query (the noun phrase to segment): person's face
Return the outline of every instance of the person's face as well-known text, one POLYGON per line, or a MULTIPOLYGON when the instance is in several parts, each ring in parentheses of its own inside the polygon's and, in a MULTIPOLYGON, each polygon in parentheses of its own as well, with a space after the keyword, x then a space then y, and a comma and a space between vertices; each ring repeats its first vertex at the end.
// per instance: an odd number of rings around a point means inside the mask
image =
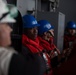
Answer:
POLYGON ((38 34, 38 27, 33 27, 35 28, 29 28, 27 29, 27 33, 26 33, 29 38, 33 40, 35 40, 38 34))
POLYGON ((50 33, 53 38, 54 36, 54 29, 49 30, 50 33))
POLYGON ((43 38, 48 41, 50 40, 50 38, 54 36, 54 30, 52 29, 46 32, 44 32, 44 34, 43 38))
POLYGON ((2 23, 1 25, 0 23, 0 45, 4 47, 11 45, 11 34, 12 30, 10 26, 6 23, 2 23))
POLYGON ((75 35, 76 31, 75 29, 69 29, 69 33, 72 35, 75 35))

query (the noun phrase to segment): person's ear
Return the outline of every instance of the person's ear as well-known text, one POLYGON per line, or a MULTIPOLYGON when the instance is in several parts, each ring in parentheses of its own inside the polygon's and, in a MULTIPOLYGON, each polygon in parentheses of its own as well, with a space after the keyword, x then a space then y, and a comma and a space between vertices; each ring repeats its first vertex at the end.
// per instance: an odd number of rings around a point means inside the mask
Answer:
POLYGON ((42 33, 45 35, 47 35, 47 32, 42 33))

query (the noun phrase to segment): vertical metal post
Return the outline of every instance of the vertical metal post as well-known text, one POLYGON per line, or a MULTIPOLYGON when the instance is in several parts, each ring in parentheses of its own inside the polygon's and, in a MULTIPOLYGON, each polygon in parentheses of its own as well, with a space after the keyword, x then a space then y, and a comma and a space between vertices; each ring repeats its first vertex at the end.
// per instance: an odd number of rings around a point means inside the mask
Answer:
POLYGON ((37 18, 37 1, 39 0, 35 0, 35 18, 37 18))

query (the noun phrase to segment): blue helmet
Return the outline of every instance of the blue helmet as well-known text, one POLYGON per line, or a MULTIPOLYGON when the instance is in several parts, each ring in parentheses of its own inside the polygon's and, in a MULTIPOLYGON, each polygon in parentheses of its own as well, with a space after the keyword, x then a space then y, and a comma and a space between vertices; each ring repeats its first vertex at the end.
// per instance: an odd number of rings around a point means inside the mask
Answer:
POLYGON ((40 25, 38 29, 38 31, 39 35, 44 34, 42 33, 46 32, 51 29, 55 29, 54 28, 47 20, 41 20, 37 22, 40 24, 40 25))
POLYGON ((35 18, 31 15, 24 15, 23 18, 23 28, 32 28, 36 26, 40 26, 35 18))
POLYGON ((76 23, 72 21, 69 21, 67 24, 66 28, 71 29, 76 29, 76 23))

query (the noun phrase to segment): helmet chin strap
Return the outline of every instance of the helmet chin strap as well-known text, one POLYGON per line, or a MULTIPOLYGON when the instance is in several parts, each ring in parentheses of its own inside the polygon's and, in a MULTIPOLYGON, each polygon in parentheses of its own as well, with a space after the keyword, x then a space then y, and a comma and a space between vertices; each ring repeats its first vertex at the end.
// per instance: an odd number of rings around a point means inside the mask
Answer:
POLYGON ((48 31, 53 38, 54 36, 52 31, 48 31))
POLYGON ((54 37, 54 36, 51 32, 51 36, 54 37))

